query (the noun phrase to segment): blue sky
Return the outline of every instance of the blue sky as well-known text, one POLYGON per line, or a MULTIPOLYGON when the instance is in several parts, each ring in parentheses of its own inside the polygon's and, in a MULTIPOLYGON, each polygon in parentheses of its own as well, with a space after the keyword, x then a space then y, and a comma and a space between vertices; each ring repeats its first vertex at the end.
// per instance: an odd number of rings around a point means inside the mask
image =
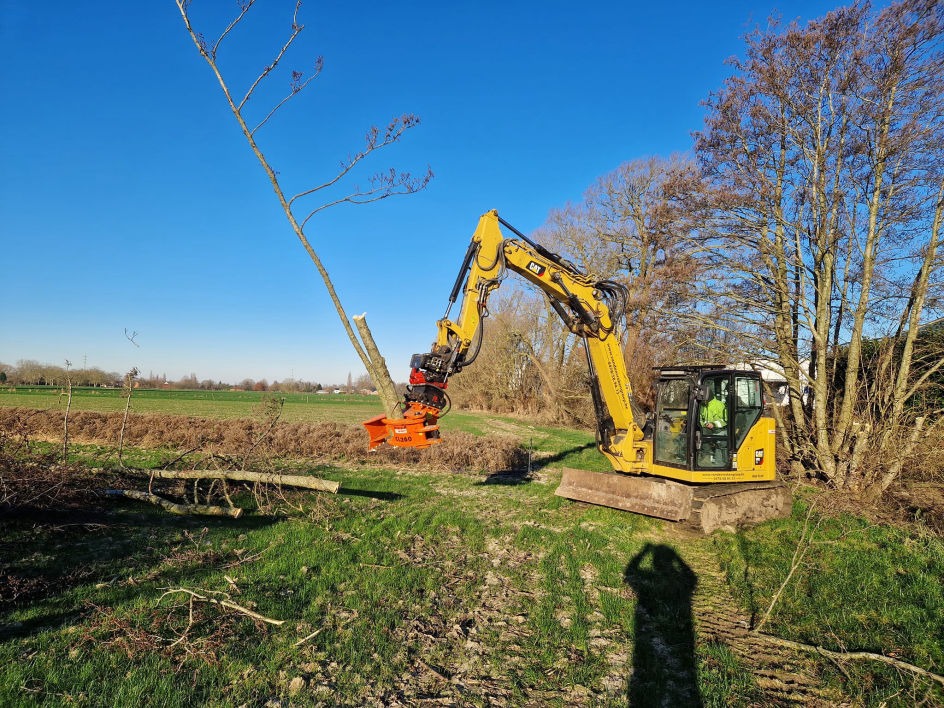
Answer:
MULTIPOLYGON (((0 0, 0 363, 28 359, 124 372, 132 366, 174 379, 193 373, 200 379, 306 379, 329 385, 363 373, 317 273, 294 237, 263 173, 235 125, 212 75, 189 40, 174 2, 96 2, 0 0), (135 348, 124 331, 138 332, 135 348)), ((259 140, 290 194, 322 182, 346 156, 361 147, 367 127, 411 111, 423 121, 391 149, 376 154, 359 176, 391 166, 420 173, 429 165, 437 176, 422 194, 322 212, 308 224, 309 238, 329 269, 350 316, 364 312, 396 380, 406 380, 410 353, 427 350, 478 215, 493 208, 525 234, 541 226, 551 210, 579 200, 589 184, 627 160, 687 151, 704 118, 701 103, 727 76, 726 58, 743 54, 743 35, 774 12, 803 21, 824 15, 838 3, 812 1, 632 2, 320 3, 308 0, 300 13, 306 28, 283 67, 309 70, 316 56, 324 56, 324 72, 258 133, 259 140)), ((285 41, 293 5, 290 0, 261 0, 220 51, 220 65, 239 94, 285 41)), ((235 2, 195 0, 190 8, 196 28, 213 39, 235 13, 235 2)), ((289 87, 287 75, 275 73, 250 106, 257 117, 289 87)))

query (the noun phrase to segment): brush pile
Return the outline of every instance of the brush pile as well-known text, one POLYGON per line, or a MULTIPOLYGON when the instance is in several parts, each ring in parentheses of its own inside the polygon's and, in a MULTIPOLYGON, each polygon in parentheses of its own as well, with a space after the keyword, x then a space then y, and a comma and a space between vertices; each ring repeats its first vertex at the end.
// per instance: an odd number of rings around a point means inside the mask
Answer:
MULTIPOLYGON (((367 451, 367 434, 361 426, 327 422, 309 423, 270 422, 250 419, 215 419, 185 416, 132 414, 128 417, 124 432, 124 446, 190 451, 233 457, 237 457, 252 449, 256 455, 277 458, 306 458, 328 463, 349 463, 468 473, 493 473, 520 469, 526 465, 527 453, 513 437, 500 435, 477 436, 458 431, 444 435, 442 442, 424 451, 397 449, 385 446, 373 452, 367 451)), ((62 439, 63 417, 60 411, 17 408, 0 408, 0 434, 8 437, 62 439)), ((124 414, 74 411, 69 416, 69 435, 72 442, 117 445, 124 414)))

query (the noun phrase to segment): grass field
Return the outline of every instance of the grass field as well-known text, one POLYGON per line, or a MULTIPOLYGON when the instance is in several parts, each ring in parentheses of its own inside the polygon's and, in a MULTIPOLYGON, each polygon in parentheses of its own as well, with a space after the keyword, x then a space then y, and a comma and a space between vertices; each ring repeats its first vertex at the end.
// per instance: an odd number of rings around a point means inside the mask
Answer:
MULTIPOLYGON (((133 391, 132 412, 144 414, 183 415, 226 419, 255 417, 263 400, 274 395, 284 400, 281 419, 287 422, 312 422, 330 421, 354 425, 382 413, 382 406, 376 396, 352 394, 270 394, 246 391, 189 391, 144 389, 133 391)), ((559 464, 594 470, 608 470, 607 462, 596 451, 593 444, 594 434, 592 430, 572 430, 532 424, 515 417, 457 411, 451 411, 439 421, 443 432, 459 430, 479 435, 496 434, 509 435, 519 440, 523 448, 551 455, 566 455, 559 464)), ((65 410, 65 398, 59 387, 0 387, 0 406, 65 410)), ((120 389, 78 388, 73 390, 72 410, 111 412, 124 410, 125 402, 120 389)))
MULTIPOLYGON (((320 466, 317 474, 342 482, 339 495, 288 494, 275 515, 249 514, 238 520, 171 516, 152 507, 101 500, 92 509, 64 508, 42 514, 0 511, 0 705, 416 705, 428 701, 472 705, 761 705, 780 704, 943 705, 944 692, 933 682, 875 662, 842 662, 764 644, 745 631, 781 592, 765 631, 829 648, 880 652, 941 674, 944 652, 944 542, 919 527, 896 528, 826 511, 829 499, 812 490, 798 492, 793 517, 735 534, 685 535, 669 523, 563 500, 553 495, 560 473, 549 467, 530 479, 320 466), (184 589, 285 622, 277 627, 229 607, 195 600, 184 589), (801 537, 811 542, 784 588, 801 537)), ((522 420, 455 413, 458 426, 517 434, 545 454, 574 449, 596 465, 588 433, 532 427, 522 420)), ((205 411, 253 410, 259 394, 238 393, 226 401, 155 392, 156 412, 194 414, 188 400, 205 411)), ((296 414, 358 416, 375 401, 323 396, 294 404, 296 414)), ((119 471, 101 467, 100 449, 76 445, 77 474, 92 490, 115 483, 119 471)), ((130 459, 144 468, 161 457, 136 449, 130 459)), ((108 396, 76 395, 87 406, 108 396)), ((252 508, 254 498, 243 492, 239 501, 252 508)))
MULTIPOLYGON (((314 422, 331 419, 340 422, 360 422, 383 411, 377 397, 365 395, 284 393, 275 394, 247 391, 198 391, 140 389, 133 391, 132 408, 135 412, 222 418, 252 417, 255 408, 266 396, 275 396, 284 399, 283 418, 291 422, 314 422)), ((65 395, 60 387, 38 387, 0 387, 0 406, 18 406, 44 409, 65 407, 65 395)), ((125 402, 122 389, 88 388, 73 388, 72 409, 108 412, 124 410, 125 402)))

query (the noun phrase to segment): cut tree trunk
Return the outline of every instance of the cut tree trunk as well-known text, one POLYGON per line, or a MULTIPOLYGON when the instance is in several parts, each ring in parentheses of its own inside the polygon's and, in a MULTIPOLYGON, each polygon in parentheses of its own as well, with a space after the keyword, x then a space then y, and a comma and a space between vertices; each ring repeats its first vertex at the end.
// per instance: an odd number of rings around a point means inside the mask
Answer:
POLYGON ((225 507, 206 505, 179 504, 154 494, 141 491, 131 490, 109 489, 105 493, 110 496, 117 496, 150 503, 159 506, 169 512, 180 515, 194 515, 227 516, 233 518, 240 518, 243 509, 236 507, 225 507))
POLYGON ((354 321, 371 364, 368 373, 377 390, 386 414, 388 418, 400 418, 399 409, 400 397, 385 361, 379 350, 366 321, 366 313, 352 317, 354 321))
POLYGON ((303 488, 332 493, 337 493, 341 483, 310 476, 263 473, 244 470, 210 470, 156 470, 152 472, 154 478, 167 479, 211 479, 260 483, 303 488))

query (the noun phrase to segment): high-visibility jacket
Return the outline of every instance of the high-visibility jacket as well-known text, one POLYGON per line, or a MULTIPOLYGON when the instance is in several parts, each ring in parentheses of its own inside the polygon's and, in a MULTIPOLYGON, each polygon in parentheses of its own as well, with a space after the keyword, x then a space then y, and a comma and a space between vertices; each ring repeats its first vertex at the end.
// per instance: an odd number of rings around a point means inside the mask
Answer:
POLYGON ((712 398, 707 404, 702 407, 700 414, 700 418, 702 426, 711 423, 714 428, 718 428, 726 426, 727 422, 727 407, 724 401, 718 398, 712 398))

